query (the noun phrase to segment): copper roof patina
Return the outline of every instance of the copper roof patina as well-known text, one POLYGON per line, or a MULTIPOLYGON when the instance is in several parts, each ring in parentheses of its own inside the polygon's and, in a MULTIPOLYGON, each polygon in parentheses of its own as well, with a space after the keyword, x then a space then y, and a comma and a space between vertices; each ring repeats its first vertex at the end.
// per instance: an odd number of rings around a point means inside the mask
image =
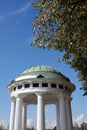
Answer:
POLYGON ((15 80, 20 77, 23 76, 30 76, 31 79, 33 75, 34 76, 36 76, 34 78, 42 77, 45 78, 55 78, 60 80, 69 81, 70 81, 69 78, 68 78, 58 71, 53 68, 49 66, 42 65, 40 66, 36 66, 29 68, 25 70, 21 73, 19 73, 21 74, 14 79, 15 80))

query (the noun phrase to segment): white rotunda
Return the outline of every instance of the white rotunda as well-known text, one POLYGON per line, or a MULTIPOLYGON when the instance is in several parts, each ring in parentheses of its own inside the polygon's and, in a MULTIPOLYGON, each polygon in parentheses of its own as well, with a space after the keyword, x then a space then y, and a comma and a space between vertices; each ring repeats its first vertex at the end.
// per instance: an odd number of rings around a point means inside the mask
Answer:
POLYGON ((56 106, 56 126, 57 130, 73 130, 72 123, 71 101, 71 93, 75 90, 75 86, 70 82, 69 78, 68 78, 62 74, 60 72, 49 66, 35 66, 25 70, 24 72, 20 73, 20 75, 13 80, 11 82, 8 86, 8 90, 11 94, 11 104, 10 121, 9 130, 25 130, 26 128, 27 106, 30 104, 37 104, 37 130, 45 130, 45 105, 48 104, 55 104, 56 106))

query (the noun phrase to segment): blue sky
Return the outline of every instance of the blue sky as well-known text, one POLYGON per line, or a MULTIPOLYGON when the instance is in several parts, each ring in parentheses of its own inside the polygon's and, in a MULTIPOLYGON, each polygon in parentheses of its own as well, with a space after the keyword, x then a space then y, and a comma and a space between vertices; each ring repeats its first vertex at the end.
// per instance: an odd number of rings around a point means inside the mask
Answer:
MULTIPOLYGON (((26 68, 31 67, 37 65, 48 65, 53 67, 58 70, 65 75, 70 78, 71 82, 75 84, 76 86, 76 90, 72 95, 73 98, 72 103, 72 110, 73 118, 74 122, 80 123, 84 121, 87 121, 87 96, 83 97, 82 95, 83 93, 84 92, 78 89, 83 85, 78 81, 77 74, 77 73, 67 65, 63 63, 57 63, 57 59, 63 55, 57 51, 50 50, 50 51, 37 48, 38 47, 31 47, 30 44, 34 39, 34 36, 32 28, 32 24, 35 18, 36 13, 31 4, 28 0, 0 0, 0 123, 3 122, 9 122, 10 106, 10 95, 8 92, 6 87, 10 82, 15 77, 21 72, 25 70, 26 68)), ((55 124, 55 106, 51 105, 52 106, 46 106, 46 126, 48 127, 55 124)), ((36 106, 28 106, 28 124, 36 124, 36 106)))

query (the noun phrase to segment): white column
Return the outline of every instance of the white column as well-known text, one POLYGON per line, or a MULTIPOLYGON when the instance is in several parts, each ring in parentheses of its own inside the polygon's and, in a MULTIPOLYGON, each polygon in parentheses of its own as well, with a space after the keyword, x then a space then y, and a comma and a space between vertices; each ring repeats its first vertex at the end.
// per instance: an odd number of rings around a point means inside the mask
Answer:
POLYGON ((23 103, 22 108, 22 130, 26 130, 26 124, 27 112, 27 108, 26 104, 23 103))
POLYGON ((16 97, 16 103, 15 116, 15 121, 14 130, 22 130, 22 99, 20 97, 16 97))
POLYGON ((71 97, 68 96, 66 100, 66 104, 67 114, 67 118, 68 130, 73 130, 72 118, 71 105, 71 97))
POLYGON ((11 100, 11 108, 10 117, 10 121, 9 130, 14 130, 14 126, 15 114, 15 99, 13 97, 11 100))
POLYGON ((60 120, 59 107, 59 103, 56 103, 56 130, 60 130, 60 120))
POLYGON ((61 93, 59 97, 59 103, 60 117, 60 130, 68 130, 67 125, 67 119, 66 106, 65 97, 63 93, 61 93))
POLYGON ((40 93, 35 94, 37 95, 37 100, 38 104, 37 109, 37 130, 45 130, 45 115, 44 106, 43 95, 44 94, 40 93))

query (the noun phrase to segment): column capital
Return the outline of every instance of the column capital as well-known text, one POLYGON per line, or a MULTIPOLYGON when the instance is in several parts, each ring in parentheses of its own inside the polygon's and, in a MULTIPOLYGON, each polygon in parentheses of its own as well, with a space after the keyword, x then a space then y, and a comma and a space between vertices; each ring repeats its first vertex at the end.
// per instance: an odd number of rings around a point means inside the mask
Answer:
POLYGON ((23 102, 22 105, 23 106, 25 106, 26 108, 27 105, 28 104, 23 102))
POLYGON ((11 101, 14 102, 16 101, 15 97, 11 97, 11 101))
POLYGON ((36 96, 43 96, 45 94, 42 92, 36 92, 36 96))
POLYGON ((66 97, 66 93, 62 92, 60 92, 57 96, 58 98, 65 97, 66 97))
POLYGON ((17 94, 16 93, 15 98, 19 98, 22 99, 26 96, 23 94, 17 94))
POLYGON ((17 94, 16 93, 15 98, 21 98, 21 94, 17 94))

